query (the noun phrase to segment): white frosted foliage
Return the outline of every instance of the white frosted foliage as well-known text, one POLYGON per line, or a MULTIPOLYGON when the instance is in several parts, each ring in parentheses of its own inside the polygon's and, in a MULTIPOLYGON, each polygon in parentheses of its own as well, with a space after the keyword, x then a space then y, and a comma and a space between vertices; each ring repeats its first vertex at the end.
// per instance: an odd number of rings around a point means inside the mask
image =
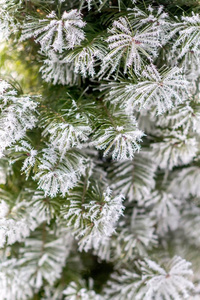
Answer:
POLYGON ((131 300, 133 299, 140 300, 143 298, 138 298, 137 295, 137 290, 139 290, 142 285, 142 281, 139 275, 134 272, 134 269, 133 272, 132 272, 126 269, 121 269, 120 268, 119 273, 115 273, 111 274, 111 278, 107 283, 108 286, 105 289, 105 295, 106 293, 108 299, 111 300, 131 300))
POLYGON ((200 197, 200 184, 199 186, 200 178, 200 168, 197 166, 193 166, 186 168, 179 172, 175 173, 176 175, 172 181, 170 185, 169 190, 175 195, 176 195, 181 198, 187 198, 191 195, 195 197, 200 197))
POLYGON ((200 28, 200 18, 199 14, 195 14, 193 11, 191 16, 182 16, 181 19, 182 22, 176 23, 173 24, 174 29, 172 30, 171 35, 171 36, 176 33, 178 32, 179 36, 178 38, 173 45, 172 50, 176 53, 178 52, 176 52, 179 48, 178 57, 179 58, 181 58, 186 54, 191 51, 195 53, 199 53, 200 39, 199 26, 200 28))
POLYGON ((59 125, 52 123, 47 127, 45 131, 49 132, 50 136, 50 141, 54 148, 58 148, 60 153, 65 153, 65 151, 73 147, 82 148, 81 141, 86 141, 91 130, 90 126, 84 125, 78 125, 73 126, 72 124, 68 124, 63 122, 63 125, 61 122, 59 125))
POLYGON ((84 32, 82 29, 86 24, 82 19, 80 12, 75 9, 68 12, 65 11, 62 15, 60 19, 58 17, 54 11, 53 11, 43 19, 39 20, 31 18, 26 21, 22 27, 22 33, 21 40, 25 40, 32 37, 35 37, 35 41, 40 43, 42 50, 52 49, 52 48, 60 53, 62 53, 64 49, 69 49, 74 47, 80 44, 85 37, 84 32))
POLYGON ((137 124, 135 118, 124 115, 127 119, 125 124, 121 126, 116 126, 113 124, 110 126, 103 125, 100 129, 96 131, 94 137, 93 136, 94 141, 92 144, 98 149, 104 150, 104 156, 107 156, 111 151, 112 155, 112 159, 117 160, 133 159, 135 152, 139 152, 140 148, 139 142, 140 142, 143 135, 144 135, 142 131, 137 128, 137 124))
POLYGON ((27 275, 28 275, 26 271, 20 268, 18 268, 18 261, 15 259, 9 259, 11 260, 6 260, 0 263, 0 283, 1 299, 4 300, 26 300, 32 297, 33 295, 33 290, 29 283, 27 279, 27 275))
POLYGON ((117 238, 116 253, 117 257, 124 257, 120 259, 122 259, 125 261, 132 260, 136 255, 142 256, 146 255, 147 249, 151 249, 156 246, 158 242, 157 239, 158 238, 155 232, 155 222, 149 217, 144 214, 139 214, 134 210, 130 220, 130 224, 128 227, 125 223, 123 228, 119 228, 119 232, 117 238))
POLYGON ((109 31, 109 36, 107 40, 110 51, 104 59, 102 68, 101 73, 103 73, 109 63, 112 66, 111 73, 115 70, 120 62, 124 58, 124 71, 126 72, 128 67, 133 66, 136 73, 139 73, 144 63, 143 60, 144 57, 151 61, 157 54, 158 47, 160 47, 159 36, 159 29, 152 27, 148 26, 140 31, 131 26, 131 21, 124 17, 120 17, 119 19, 113 22, 113 27, 109 31))
POLYGON ((92 130, 89 124, 88 118, 85 114, 81 114, 78 112, 78 108, 75 102, 76 101, 72 101, 72 108, 69 110, 65 110, 63 109, 60 115, 58 113, 59 119, 55 118, 50 123, 48 119, 46 123, 44 119, 44 125, 45 129, 43 130, 42 135, 45 136, 49 135, 49 139, 50 143, 54 148, 58 150, 61 155, 61 158, 64 157, 66 152, 71 148, 76 147, 80 149, 88 139, 88 137, 92 130))
POLYGON ((198 96, 193 103, 191 99, 191 101, 187 101, 171 109, 168 113, 158 117, 156 121, 157 121, 157 124, 162 126, 163 127, 170 127, 176 130, 180 128, 182 129, 184 134, 188 134, 191 130, 195 133, 200 134, 200 118, 199 103, 198 96))
POLYGON ((144 267, 143 271, 148 273, 142 279, 146 280, 147 288, 146 296, 142 299, 148 300, 152 300, 156 298, 156 299, 160 300, 164 297, 167 299, 173 298, 177 300, 188 299, 190 292, 193 288, 193 284, 190 279, 193 273, 191 269, 191 263, 180 257, 175 256, 166 264, 164 268, 159 265, 153 261, 147 259, 147 264, 150 270, 149 270, 144 267))
POLYGON ((94 78, 95 72, 95 65, 97 64, 98 60, 103 60, 106 53, 106 51, 102 46, 102 48, 97 44, 91 42, 91 44, 87 45, 84 47, 77 48, 66 56, 66 61, 70 63, 73 63, 74 67, 74 72, 76 73, 80 73, 83 77, 87 77, 87 75, 89 75, 94 78))
POLYGON ((90 290, 82 286, 81 286, 80 282, 78 285, 76 282, 70 282, 70 283, 67 288, 63 291, 63 293, 65 296, 64 300, 101 300, 105 299, 101 296, 97 294, 96 294, 94 290, 90 290))
POLYGON ((177 166, 187 164, 191 162, 196 155, 198 150, 198 144, 195 138, 191 137, 192 138, 186 138, 186 136, 181 136, 180 133, 173 133, 174 134, 169 137, 164 137, 163 141, 161 142, 154 143, 151 145, 152 149, 152 155, 156 160, 157 165, 161 168, 163 169, 167 168, 170 170, 175 166, 177 166))
POLYGON ((182 204, 182 201, 176 198, 170 193, 168 193, 164 191, 157 191, 157 190, 153 192, 148 196, 140 201, 140 204, 145 206, 150 209, 150 216, 154 219, 157 224, 156 232, 160 234, 166 233, 169 229, 171 230, 175 230, 179 226, 180 218, 180 211, 179 211, 182 204))
POLYGON ((13 33, 15 34, 19 29, 19 23, 18 23, 16 18, 13 18, 12 12, 17 12, 20 7, 21 1, 22 0, 17 1, 17 2, 13 0, 0 0, 0 43, 8 40, 13 33))
POLYGON ((0 73, 5 80, 0 80, 0 300, 195 300, 200 299, 199 285, 200 281, 200 257, 198 253, 200 245, 200 16, 200 0, 153 1, 121 0, 0 0, 0 73), (170 2, 169 6, 161 3, 170 2))
MULTIPOLYGON (((9 15, 4 9, 0 8, 0 15, 1 13, 0 20, 0 41, 5 40, 3 39, 8 39, 10 35, 10 24, 12 21, 12 20, 9 15), (2 19, 3 16, 3 21, 2 19)), ((1 6, 1 2, 0 4, 1 6)))
MULTIPOLYGON (((19 259, 3 259, 0 263, 0 280, 1 300, 26 300, 31 298, 35 290, 40 288, 45 280, 51 285, 61 276, 61 272, 71 249, 71 241, 61 237, 62 238, 55 239, 51 241, 46 241, 32 238, 26 239, 24 247, 20 247, 19 259)), ((46 230, 43 226, 43 234, 49 238, 50 236, 48 232, 44 232, 46 230)))
POLYGON ((171 28, 171 25, 168 13, 164 12, 164 7, 161 5, 157 7, 156 8, 150 5, 149 5, 146 10, 142 10, 138 7, 134 7, 133 9, 130 9, 129 16, 134 17, 134 19, 132 18, 131 22, 135 22, 135 24, 138 28, 148 25, 146 24, 151 24, 151 26, 156 29, 155 30, 159 31, 159 39, 161 43, 161 44, 165 44, 167 41, 168 37, 168 33, 171 28))
POLYGON ((186 100, 188 96, 188 86, 189 82, 185 78, 180 68, 176 67, 169 69, 165 68, 159 70, 152 64, 145 67, 141 74, 140 80, 137 83, 130 73, 128 81, 123 78, 118 82, 114 81, 108 82, 108 85, 102 84, 102 90, 108 88, 109 92, 106 96, 106 100, 124 107, 127 114, 133 114, 138 107, 141 111, 142 109, 149 110, 155 108, 158 115, 159 115, 186 100))
POLYGON ((123 213, 124 206, 122 205, 123 197, 124 196, 120 195, 115 197, 111 197, 111 192, 109 188, 103 193, 104 201, 102 204, 94 200, 86 204, 83 204, 79 201, 73 200, 73 191, 71 195, 69 194, 71 200, 69 205, 65 207, 63 218, 67 221, 67 226, 70 226, 75 236, 78 241, 80 251, 84 250, 87 251, 92 247, 97 248, 102 238, 111 236, 115 232, 116 224, 119 218, 123 213))
POLYGON ((0 205, 1 214, 0 217, 0 248, 4 247, 5 244, 11 245, 18 241, 23 241, 26 237, 30 235, 31 231, 35 230, 35 229, 44 219, 38 214, 34 210, 29 204, 29 202, 23 201, 10 208, 8 204, 3 200, 1 200, 0 205))
POLYGON ((58 152, 51 148, 44 149, 42 157, 39 158, 40 162, 38 169, 40 169, 34 177, 35 180, 38 180, 38 188, 43 190, 45 193, 45 195, 50 195, 48 196, 53 197, 60 193, 64 196, 69 190, 75 186, 78 180, 85 170, 85 158, 78 152, 72 151, 68 151, 61 160, 58 152))
POLYGON ((143 80, 139 82, 136 86, 133 86, 134 90, 134 99, 132 104, 133 106, 138 105, 142 108, 148 109, 148 107, 155 106, 157 107, 158 114, 162 113, 174 106, 184 101, 188 95, 187 89, 188 83, 182 74, 182 70, 177 67, 170 69, 164 69, 159 72, 154 65, 151 65, 146 67, 146 68, 142 73, 143 80))
POLYGON ((45 280, 51 285, 55 282, 56 279, 60 278, 62 270, 65 264, 71 248, 71 241, 68 240, 68 244, 61 236, 61 238, 55 239, 51 241, 41 241, 37 239, 30 238, 25 240, 25 247, 21 251, 22 259, 21 257, 20 262, 21 266, 26 265, 24 268, 28 270, 29 278, 29 284, 36 288, 40 288, 45 280))
POLYGON ((127 196, 129 201, 139 200, 143 198, 148 196, 155 185, 154 177, 155 177, 156 166, 153 161, 149 158, 147 153, 144 151, 140 151, 140 153, 136 153, 132 162, 130 160, 126 160, 117 162, 113 162, 109 170, 112 177, 111 184, 111 188, 116 191, 121 193, 127 196))
POLYGON ((23 140, 21 140, 19 145, 16 145, 15 147, 15 151, 20 152, 25 152, 27 156, 27 158, 23 161, 23 165, 21 170, 25 172, 27 178, 28 178, 31 168, 34 167, 36 161, 36 157, 38 153, 27 141, 23 140))
POLYGON ((37 119, 35 114, 37 106, 37 102, 33 101, 29 96, 21 96, 17 97, 15 90, 11 89, 10 85, 4 81, 0 81, 0 157, 4 156, 4 150, 12 145, 12 144, 21 139, 25 136, 27 130, 32 129, 36 126, 37 119))
POLYGON ((191 269, 191 263, 182 258, 177 255, 170 260, 166 263, 164 267, 161 266, 154 261, 148 259, 147 258, 145 262, 141 262, 142 277, 133 270, 121 269, 120 273, 116 273, 112 274, 111 278, 108 282, 108 287, 105 288, 105 292, 109 300, 125 300, 129 299, 142 300, 161 300, 165 299, 169 300, 174 299, 179 300, 188 299, 194 286, 191 280, 193 273, 191 269))
POLYGON ((47 82, 52 82, 53 84, 72 85, 77 84, 77 78, 78 80, 77 74, 74 73, 74 65, 69 63, 66 58, 62 54, 56 53, 55 52, 51 50, 45 55, 47 56, 43 62, 43 64, 40 69, 40 71, 42 74, 42 78, 47 82))

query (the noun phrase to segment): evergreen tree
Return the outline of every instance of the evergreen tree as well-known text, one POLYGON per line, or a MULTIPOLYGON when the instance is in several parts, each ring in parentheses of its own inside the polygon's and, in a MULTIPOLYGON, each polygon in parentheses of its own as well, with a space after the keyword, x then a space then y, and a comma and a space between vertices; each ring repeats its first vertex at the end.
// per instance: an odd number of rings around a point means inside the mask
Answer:
POLYGON ((0 300, 169 300, 200 300, 200 184, 200 6, 200 0, 168 0, 142 1, 130 0, 0 0, 0 237, 0 300))

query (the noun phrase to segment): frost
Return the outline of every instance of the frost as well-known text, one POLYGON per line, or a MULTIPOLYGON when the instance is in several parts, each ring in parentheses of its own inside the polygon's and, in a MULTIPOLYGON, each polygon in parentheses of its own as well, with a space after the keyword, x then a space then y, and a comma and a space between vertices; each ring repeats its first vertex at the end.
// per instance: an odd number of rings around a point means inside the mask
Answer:
POLYGON ((181 104, 180 104, 169 111, 168 113, 161 116, 156 120, 157 124, 163 127, 170 127, 175 130, 182 128, 184 134, 188 134, 192 131, 197 133, 200 134, 200 107, 198 102, 198 98, 193 101, 185 101, 185 103, 181 104))
POLYGON ((172 230, 176 230, 178 227, 180 220, 180 211, 179 211, 182 204, 182 201, 176 198, 170 193, 168 193, 164 191, 153 191, 150 196, 145 198, 140 201, 140 204, 150 209, 150 213, 149 214, 156 223, 157 225, 156 233, 157 232, 162 235, 166 233, 169 229, 172 230))
POLYGON ((85 37, 84 32, 82 29, 86 24, 82 19, 81 14, 75 9, 68 12, 65 11, 62 15, 60 19, 59 19, 54 11, 53 11, 43 19, 39 20, 30 17, 23 25, 22 30, 22 34, 21 39, 22 41, 32 37, 36 38, 35 41, 40 43, 42 50, 53 49, 57 52, 62 53, 66 49, 74 48, 75 46, 80 44, 85 37))
POLYGON ((66 61, 73 64, 74 66, 74 72, 76 73, 80 73, 83 77, 87 77, 87 73, 89 76, 94 77, 95 73, 95 67, 97 63, 98 60, 103 60, 104 57, 106 53, 106 51, 103 47, 99 47, 99 46, 96 42, 96 45, 94 42, 90 44, 83 47, 78 48, 78 47, 66 56, 66 61))
POLYGON ((76 74, 74 72, 74 65, 69 63, 66 59, 62 54, 55 53, 55 52, 51 50, 46 54, 47 58, 43 61, 43 65, 40 69, 41 74, 42 72, 42 78, 47 82, 52 82, 55 86, 56 84, 69 85, 76 85, 77 83, 78 78, 76 74))
POLYGON ((18 261, 15 259, 9 259, 11 260, 4 261, 0 263, 0 283, 1 299, 4 300, 26 300, 32 297, 33 295, 33 290, 29 283, 27 279, 27 273, 25 270, 18 268, 18 261))
POLYGON ((84 144, 88 139, 88 137, 92 130, 89 125, 89 121, 87 115, 79 112, 76 102, 72 100, 72 104, 70 109, 62 109, 59 115, 57 112, 57 119, 56 117, 49 122, 49 115, 48 115, 42 119, 42 127, 45 127, 41 135, 45 136, 49 135, 49 141, 53 148, 57 149, 61 155, 61 158, 63 158, 68 150, 73 147, 82 148, 84 144))
POLYGON ((139 30, 131 26, 131 22, 126 18, 120 16, 119 20, 113 22, 113 26, 111 30, 109 30, 109 36, 107 40, 109 47, 110 51, 103 60, 103 64, 101 72, 102 74, 107 68, 110 64, 111 68, 110 74, 114 72, 122 59, 124 62, 124 72, 126 72, 128 67, 133 66, 136 73, 138 74, 144 64, 143 60, 145 56, 150 62, 157 55, 157 51, 160 46, 159 37, 159 30, 153 27, 147 26, 145 29, 139 30))
POLYGON ((168 39, 168 33, 171 28, 171 23, 168 15, 169 14, 164 11, 164 7, 161 5, 157 8, 153 7, 149 5, 146 10, 142 10, 138 7, 132 8, 134 9, 129 9, 130 11, 128 15, 138 28, 145 26, 149 23, 155 30, 159 30, 159 39, 162 45, 166 43, 168 39))
POLYGON ((12 34, 17 32, 19 28, 19 24, 15 18, 13 16, 13 12, 17 12, 18 8, 20 8, 21 2, 20 0, 17 4, 15 0, 6 1, 8 0, 1 0, 0 3, 0 42, 1 42, 8 39, 11 35, 12 34))
POLYGON ((179 6, 175 12, 178 16, 171 14, 175 3, 163 7, 158 3, 171 1, 152 1, 93 0, 69 1, 65 0, 0 0, 0 34, 4 40, 1 64, 3 77, 9 75, 11 83, 0 81, 0 300, 26 300, 30 299, 53 300, 171 300, 197 299, 200 289, 193 290, 193 283, 199 285, 200 279, 198 250, 200 243, 200 82, 200 16, 196 0, 185 6, 192 7, 185 13, 179 6), (41 98, 31 95, 37 89, 44 94, 41 98), (33 67, 31 77, 24 66, 33 67), (9 56, 18 59, 13 63, 8 61, 9 56), (23 70, 26 78, 17 73, 23 70), (190 270, 193 262, 195 274, 190 270), (29 95, 23 95, 23 90, 28 91, 29 95), (39 78, 32 73, 40 72, 39 78), (88 278, 94 276, 94 282, 88 278), (18 60, 23 61, 22 67, 18 60))
POLYGON ((142 298, 138 298, 136 295, 138 289, 140 289, 143 283, 139 275, 126 269, 120 269, 118 273, 116 273, 118 272, 111 274, 111 278, 107 283, 108 286, 104 290, 109 300, 124 300, 131 299, 142 300, 142 298))
POLYGON ((86 288, 81 286, 85 285, 84 284, 83 282, 79 282, 79 284, 78 284, 75 282, 70 282, 70 283, 67 288, 63 291, 63 293, 66 297, 63 299, 68 300, 79 300, 77 299, 84 300, 101 300, 105 299, 101 296, 97 294, 96 294, 94 290, 89 290, 86 288))
MULTIPOLYGON (((80 200, 76 200, 77 195, 76 190, 69 193, 70 200, 70 204, 65 206, 63 212, 63 217, 67 222, 67 226, 70 226, 74 235, 78 241, 80 251, 84 250, 87 251, 92 247, 97 248, 102 238, 111 236, 115 231, 116 224, 119 218, 123 213, 124 206, 122 205, 123 197, 122 195, 117 196, 111 198, 111 192, 109 188, 103 193, 103 202, 99 203, 94 199, 88 203, 82 204, 80 200)), ((90 196, 95 197, 95 194, 90 196)))
POLYGON ((200 168, 197 166, 192 166, 179 171, 181 172, 174 173, 177 175, 173 179, 170 184, 169 189, 174 195, 176 195, 181 198, 187 198, 190 196, 196 197, 200 197, 200 187, 199 183, 200 177, 200 168))
POLYGON ((131 115, 136 110, 138 106, 140 110, 144 109, 149 110, 153 108, 156 108, 158 115, 181 103, 187 99, 188 95, 188 88, 189 82, 185 78, 183 74, 181 69, 177 67, 171 68, 163 68, 159 70, 152 64, 145 67, 140 75, 140 79, 137 83, 134 76, 130 73, 128 80, 124 78, 119 77, 119 81, 110 81, 107 85, 102 83, 101 90, 107 90, 109 91, 106 96, 106 101, 111 101, 115 105, 119 105, 124 108, 127 113, 131 115))
POLYGON ((9 14, 5 12, 5 11, 0 8, 0 15, 1 13, 0 22, 0 41, 5 40, 3 39, 8 39, 10 35, 10 23, 12 19, 10 18, 9 14), (2 17, 3 14, 3 20, 1 19, 2 17))
POLYGON ((4 150, 9 147, 14 143, 18 141, 24 137, 28 129, 32 129, 36 126, 37 118, 35 114, 37 106, 37 102, 33 101, 30 97, 26 96, 22 97, 17 97, 15 90, 12 90, 10 85, 4 81, 0 81, 0 157, 4 156, 4 150))
POLYGON ((150 218, 144 214, 140 214, 134 209, 132 215, 130 218, 130 225, 126 224, 121 228, 118 229, 117 242, 115 246, 116 252, 117 257, 121 257, 122 260, 125 261, 133 260, 134 257, 146 255, 147 251, 158 245, 156 244, 159 242, 157 241, 158 237, 155 233, 155 222, 150 218))
POLYGON ((174 166, 178 166, 190 163, 196 155, 198 150, 198 145, 196 139, 192 137, 191 138, 187 138, 179 132, 172 132, 174 133, 167 137, 164 136, 163 141, 151 144, 152 150, 152 157, 156 159, 156 162, 159 167, 163 169, 168 168, 170 171, 174 166))
POLYGON ((141 108, 147 109, 153 105, 157 107, 158 114, 160 114, 171 108, 174 104, 176 105, 184 101, 188 95, 187 89, 188 83, 184 78, 181 70, 177 67, 170 69, 164 69, 159 72, 154 65, 146 67, 142 74, 143 80, 138 83, 134 88, 133 93, 134 91, 134 99, 132 103, 134 106, 139 104, 141 108))
POLYGON ((27 141, 23 140, 19 142, 21 143, 20 144, 15 146, 15 151, 20 152, 25 152, 28 157, 23 161, 23 165, 21 170, 25 172, 26 176, 26 178, 28 178, 31 168, 34 167, 36 161, 36 157, 38 153, 37 150, 33 149, 33 148, 27 141))
POLYGON ((176 50, 180 48, 180 50, 178 53, 178 58, 182 58, 185 54, 191 51, 195 53, 199 51, 200 43, 200 35, 199 31, 200 23, 200 18, 199 14, 194 14, 196 13, 192 12, 192 16, 182 16, 181 18, 182 22, 173 24, 174 29, 171 33, 171 36, 178 32, 179 33, 179 37, 178 38, 173 45, 172 50, 172 51, 176 53, 176 50))
POLYGON ((116 273, 112 274, 111 280, 108 283, 108 287, 104 290, 111 300, 124 300, 128 299, 143 300, 152 300, 175 299, 177 300, 188 299, 190 292, 193 288, 193 283, 189 279, 192 275, 191 267, 191 263, 188 262, 180 257, 176 256, 166 263, 164 268, 155 262, 147 259, 145 263, 141 261, 143 275, 142 278, 136 273, 132 269, 132 272, 126 269, 121 269, 120 274, 116 273))
MULTIPOLYGON (((130 117, 124 114, 124 119, 123 121, 124 125, 118 125, 106 123, 99 128, 95 133, 93 137, 94 142, 92 144, 98 149, 104 150, 104 156, 107 156, 112 151, 112 159, 117 160, 133 159, 135 152, 139 152, 141 146, 138 144, 143 136, 143 132, 138 129, 136 121, 134 117, 130 117)), ((118 116, 120 117, 121 112, 118 116)), ((117 114, 114 116, 117 117, 117 114)), ((121 117, 122 119, 122 114, 121 117)))
POLYGON ((128 200, 131 201, 138 200, 148 196, 155 185, 154 177, 155 177, 156 166, 154 163, 147 155, 144 151, 140 151, 140 154, 136 153, 132 162, 128 160, 117 162, 113 162, 110 167, 108 171, 109 176, 111 183, 111 188, 117 192, 120 192, 128 197, 128 200))
POLYGON ((45 280, 52 286, 56 279, 60 278, 62 270, 66 262, 66 258, 67 258, 71 249, 71 245, 68 240, 68 244, 62 237, 57 239, 56 238, 52 241, 48 241, 44 242, 34 238, 26 239, 24 248, 21 249, 21 257, 20 262, 21 266, 26 265, 24 268, 28 270, 29 278, 29 282, 30 286, 32 286, 36 288, 40 288, 45 280))
POLYGON ((31 231, 35 230, 35 229, 44 219, 41 218, 41 215, 38 215, 30 205, 28 201, 22 201, 11 208, 4 202, 6 201, 1 201, 0 204, 1 213, 0 220, 0 248, 4 247, 5 243, 9 245, 13 244, 17 241, 19 242, 25 240, 23 239, 30 235, 31 231))
POLYGON ((69 190, 75 186, 80 177, 85 171, 85 159, 78 151, 70 150, 66 153, 65 157, 61 161, 57 152, 53 149, 48 148, 43 150, 43 155, 39 159, 40 162, 38 167, 39 171, 37 173, 34 177, 35 180, 38 180, 38 188, 43 190, 45 193, 45 195, 50 195, 48 196, 53 197, 60 193, 64 196, 69 190))
POLYGON ((30 203, 30 206, 32 206, 35 213, 41 220, 46 220, 46 221, 49 225, 52 218, 53 219, 55 217, 56 213, 56 209, 58 210, 60 209, 60 205, 59 202, 56 202, 47 196, 46 197, 43 191, 37 191, 39 190, 33 191, 31 190, 28 192, 32 193, 32 197, 29 203, 30 203))
POLYGON ((174 298, 177 300, 188 299, 189 295, 189 291, 193 289, 193 283, 189 279, 193 273, 191 269, 191 263, 188 262, 180 257, 176 256, 169 261, 165 268, 160 267, 158 264, 150 260, 147 260, 147 264, 150 270, 149 272, 144 266, 143 271, 148 273, 142 277, 146 280, 147 284, 147 292, 144 298, 146 300, 156 299, 160 300, 164 298, 162 297, 174 298))

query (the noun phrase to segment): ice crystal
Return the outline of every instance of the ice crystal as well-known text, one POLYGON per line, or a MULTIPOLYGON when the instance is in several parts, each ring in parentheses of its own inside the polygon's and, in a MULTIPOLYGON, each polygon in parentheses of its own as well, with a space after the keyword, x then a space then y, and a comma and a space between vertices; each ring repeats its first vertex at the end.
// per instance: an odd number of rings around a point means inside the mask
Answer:
MULTIPOLYGON (((92 144, 98 149, 104 150, 104 156, 107 156, 111 151, 113 160, 118 160, 133 159, 134 153, 140 151, 140 145, 137 143, 140 142, 143 135, 143 132, 138 129, 136 121, 134 117, 130 117, 125 114, 124 115, 123 123, 119 124, 121 125, 116 125, 109 122, 102 125, 95 133, 93 137, 94 141, 92 144)), ((118 114, 122 122, 122 115, 123 117, 122 111, 118 114)), ((117 118, 117 114, 114 116, 117 118)))
POLYGON ((120 19, 113 22, 113 26, 111 30, 109 30, 109 36, 107 40, 109 47, 110 51, 104 59, 101 74, 107 69, 107 65, 111 65, 111 69, 110 73, 114 72, 118 65, 122 59, 124 63, 124 72, 126 72, 128 67, 133 65, 135 72, 139 74, 143 64, 143 59, 146 58, 150 61, 157 55, 157 51, 160 46, 159 37, 159 30, 148 26, 141 30, 136 29, 132 27, 130 22, 127 18, 122 17, 118 18, 120 19))
POLYGON ((88 139, 88 137, 92 130, 90 126, 89 127, 89 122, 87 117, 84 113, 80 114, 78 110, 77 104, 73 100, 71 109, 63 109, 60 114, 58 114, 59 118, 52 119, 51 123, 49 120, 49 114, 47 118, 43 117, 43 127, 45 127, 44 131, 43 131, 42 135, 45 136, 49 135, 49 139, 50 143, 53 147, 53 148, 58 149, 61 154, 61 159, 65 155, 66 151, 73 147, 82 148, 84 144, 88 139))
POLYGON ((188 138, 180 133, 177 132, 170 136, 171 137, 167 136, 163 138, 163 141, 155 143, 152 143, 151 148, 152 146, 152 154, 151 154, 156 160, 157 165, 161 168, 163 169, 167 168, 170 170, 175 166, 177 166, 190 163, 195 156, 196 156, 198 149, 198 145, 196 139, 192 137, 188 138))
POLYGON ((82 29, 86 23, 82 19, 80 12, 75 9, 68 12, 65 11, 62 15, 60 19, 58 17, 54 11, 53 11, 43 19, 39 20, 29 17, 25 23, 23 23, 21 40, 25 40, 32 37, 35 37, 35 41, 40 43, 42 50, 53 49, 57 52, 62 53, 64 49, 74 48, 74 46, 79 45, 85 37, 84 32, 82 29))
POLYGON ((0 247, 3 247, 6 243, 9 245, 14 243, 17 241, 23 241, 23 239, 30 235, 30 232, 34 230, 43 220, 39 214, 38 216, 31 207, 27 201, 23 201, 10 208, 8 204, 7 204, 2 199, 0 203, 0 208, 2 209, 0 219, 0 247))
POLYGON ((40 169, 34 177, 35 180, 38 180, 38 188, 44 190, 45 194, 51 197, 55 196, 60 192, 64 196, 69 190, 75 186, 77 182, 80 177, 84 172, 85 168, 85 158, 77 151, 73 150, 73 151, 69 150, 66 154, 61 161, 57 152, 53 149, 48 148, 43 150, 43 155, 39 159, 40 162, 38 168, 40 169))
POLYGON ((27 300, 27 299, 32 297, 33 295, 33 290, 29 283, 27 279, 27 271, 18 267, 18 262, 17 260, 13 258, 14 259, 6 260, 0 263, 0 283, 1 299, 4 300, 27 300))
POLYGON ((157 107, 158 115, 168 110, 174 105, 176 105, 184 101, 188 95, 187 89, 188 83, 182 74, 182 70, 177 67, 170 69, 164 69, 159 72, 154 65, 151 65, 146 67, 142 74, 143 79, 135 86, 133 86, 133 100, 132 105, 140 105, 141 108, 147 108, 152 106, 152 105, 157 107))
MULTIPOLYGON (((83 204, 78 200, 72 200, 77 198, 77 194, 76 190, 69 193, 70 200, 70 204, 64 207, 63 216, 66 221, 67 221, 67 225, 71 227, 75 236, 78 241, 80 251, 84 250, 87 251, 92 247, 97 248, 103 236, 107 237, 112 235, 111 234, 115 232, 116 223, 123 212, 124 206, 122 205, 123 197, 122 195, 117 196, 111 198, 111 192, 109 188, 103 193, 103 200, 102 204, 97 202, 97 200, 90 201, 89 203, 83 204)), ((95 198, 95 194, 91 196, 95 198)))
POLYGON ((145 152, 141 152, 138 154, 136 153, 132 162, 128 160, 117 162, 113 162, 111 166, 108 171, 109 176, 111 179, 111 188, 117 192, 120 192, 128 197, 129 201, 133 201, 137 199, 138 200, 148 196, 155 185, 155 181, 154 179, 155 175, 156 167, 152 160, 148 158, 145 152))
POLYGON ((70 283, 67 288, 63 291, 63 293, 65 296, 65 300, 79 300, 77 299, 84 300, 103 300, 103 297, 97 294, 96 294, 94 290, 88 290, 87 288, 83 287, 82 288, 83 284, 84 283, 80 284, 81 283, 77 284, 76 282, 70 282, 70 283))
POLYGON ((156 231, 160 234, 166 233, 169 229, 174 231, 178 227, 180 219, 180 211, 179 211, 182 204, 182 201, 176 198, 170 193, 168 193, 164 191, 154 191, 150 196, 145 198, 140 201, 140 204, 142 204, 145 206, 150 209, 150 215, 155 221, 157 225, 157 227, 156 231))
POLYGON ((25 136, 27 130, 35 127, 37 120, 35 113, 37 105, 37 102, 33 101, 30 97, 26 96, 21 96, 17 97, 15 90, 11 89, 10 85, 4 81, 1 81, 0 84, 0 157, 4 156, 4 150, 11 145, 25 136))
POLYGON ((92 43, 83 47, 78 48, 78 47, 66 56, 66 61, 73 64, 74 66, 74 72, 76 73, 80 73, 83 77, 87 77, 87 73, 89 76, 94 77, 95 73, 95 65, 96 65, 98 61, 103 60, 104 57, 106 53, 106 51, 103 47, 99 47, 98 43, 92 43))
POLYGON ((198 166, 192 166, 182 170, 179 172, 175 173, 176 175, 173 179, 170 184, 169 189, 175 195, 176 195, 181 198, 187 198, 192 195, 194 197, 200 197, 200 188, 199 184, 200 176, 200 170, 198 166))
POLYGON ((37 150, 34 149, 27 141, 23 140, 21 140, 19 144, 15 146, 15 151, 20 152, 25 152, 27 156, 27 158, 23 161, 23 165, 21 170, 26 173, 26 178, 28 178, 31 168, 35 165, 36 159, 37 154, 38 154, 37 150))
MULTIPOLYGON (((66 58, 61 54, 56 53, 53 51, 48 51, 50 52, 46 53, 47 58, 43 61, 43 65, 41 66, 40 71, 42 74, 42 78, 47 82, 52 82, 55 86, 55 84, 70 85, 76 85, 78 80, 77 76, 74 72, 74 65, 69 63, 66 58)), ((42 54, 45 55, 45 53, 42 54)))
POLYGON ((156 263, 150 260, 147 260, 147 264, 150 270, 145 267, 144 266, 143 271, 147 273, 144 277, 146 281, 147 287, 147 292, 144 298, 146 300, 151 300, 156 299, 160 300, 164 298, 162 297, 174 298, 177 300, 188 299, 190 290, 193 289, 193 284, 189 279, 193 273, 191 269, 191 263, 180 257, 176 256, 170 260, 164 268, 160 266, 156 263))
POLYGON ((192 12, 192 16, 182 16, 181 19, 182 22, 176 23, 173 24, 174 29, 171 33, 171 36, 178 32, 179 36, 178 38, 173 45, 172 50, 176 53, 177 48, 179 49, 180 47, 180 51, 178 53, 178 58, 182 58, 185 54, 191 51, 195 53, 199 51, 200 43, 200 35, 199 31, 200 23, 200 18, 199 14, 194 14, 196 13, 192 12))

